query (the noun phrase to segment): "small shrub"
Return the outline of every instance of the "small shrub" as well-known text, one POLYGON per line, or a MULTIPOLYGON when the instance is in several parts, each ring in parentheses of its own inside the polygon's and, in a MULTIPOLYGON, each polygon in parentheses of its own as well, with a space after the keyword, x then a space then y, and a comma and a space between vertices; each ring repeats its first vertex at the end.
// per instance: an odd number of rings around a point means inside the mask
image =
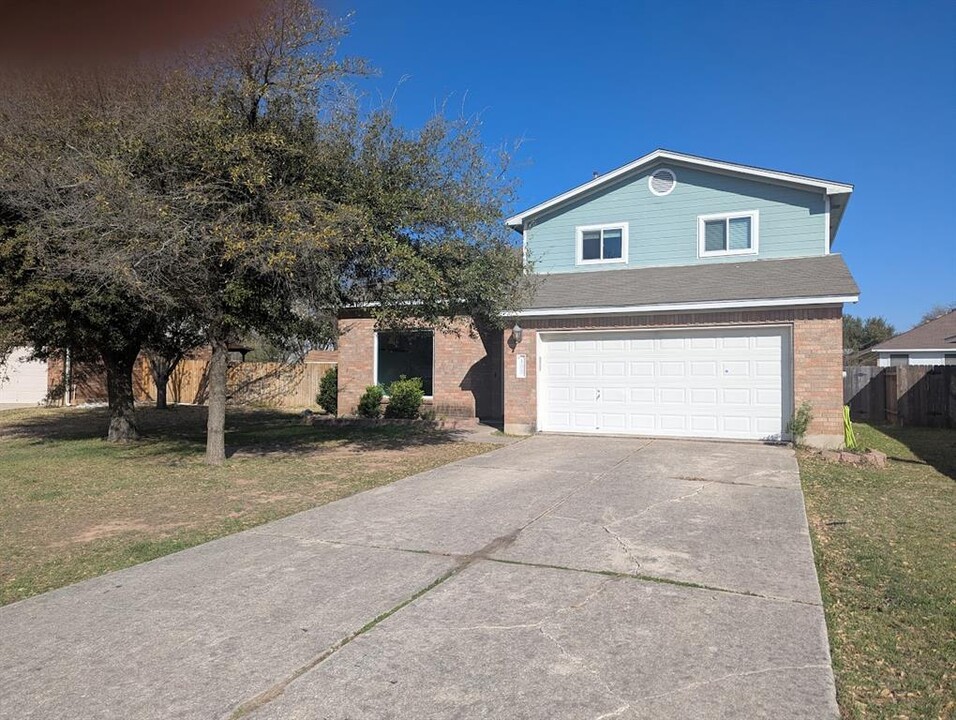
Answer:
POLYGON ((358 412, 359 416, 367 418, 380 418, 382 413, 381 403, 384 396, 384 392, 381 386, 377 385, 367 387, 360 399, 358 405, 358 412))
POLYGON ((385 417, 392 418, 413 419, 418 417, 424 397, 422 380, 418 378, 408 378, 402 376, 391 384, 388 389, 389 401, 385 409, 385 417))
POLYGON ((787 425, 787 430, 791 437, 793 444, 798 446, 803 444, 803 440, 805 436, 810 423, 813 419, 812 406, 809 402, 804 401, 799 407, 787 425))
POLYGON ((328 413, 336 416, 338 407, 337 402, 338 391, 337 380, 337 367, 333 366, 325 373, 321 379, 319 392, 316 397, 316 402, 328 413))

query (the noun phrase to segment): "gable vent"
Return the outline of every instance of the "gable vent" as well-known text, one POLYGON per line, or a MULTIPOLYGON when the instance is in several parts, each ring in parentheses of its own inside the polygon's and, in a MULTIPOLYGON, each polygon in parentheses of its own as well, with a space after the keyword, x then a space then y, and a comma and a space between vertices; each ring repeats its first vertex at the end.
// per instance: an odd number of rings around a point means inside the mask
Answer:
POLYGON ((651 193, 657 196, 665 196, 672 192, 676 185, 676 176, 672 170, 665 168, 661 168, 653 172, 648 178, 648 185, 651 193))

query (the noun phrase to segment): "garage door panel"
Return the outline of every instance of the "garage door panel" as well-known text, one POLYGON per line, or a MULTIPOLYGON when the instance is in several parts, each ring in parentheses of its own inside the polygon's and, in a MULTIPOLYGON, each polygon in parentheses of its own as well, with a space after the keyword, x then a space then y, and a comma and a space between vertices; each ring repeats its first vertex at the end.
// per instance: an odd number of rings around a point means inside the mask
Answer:
POLYGON ((754 328, 691 330, 626 331, 601 333, 542 333, 541 430, 754 439, 781 439, 789 400, 789 333, 783 328, 754 328))
POLYGON ((780 349, 782 344, 782 338, 780 335, 769 334, 765 335, 758 335, 753 337, 753 346, 758 349, 763 348, 780 349))
POLYGON ((666 378, 684 377, 686 369, 684 361, 664 361, 660 363, 658 376, 666 378))
POLYGON ((751 432, 751 418, 744 416, 740 416, 724 415, 722 424, 724 429, 732 433, 738 433, 745 434, 751 432))
POLYGON ((745 336, 727 336, 720 338, 720 346, 725 349, 747 349, 750 345, 750 338, 745 336))
POLYGON ((758 389, 754 390, 753 396, 755 405, 774 407, 779 407, 781 404, 781 390, 778 388, 758 389))
POLYGON ((571 388, 567 387, 557 386, 552 385, 547 388, 546 393, 548 401, 553 403, 556 402, 568 402, 571 398, 571 388))
POLYGON ((545 363, 545 371, 547 375, 552 378, 563 377, 571 377, 571 366, 569 362, 549 361, 545 363))
POLYGON ((713 361, 692 361, 690 364, 690 375, 693 377, 705 377, 712 378, 717 377, 718 371, 717 362, 713 361))
POLYGON ((687 418, 683 415, 671 415, 661 414, 659 417, 660 420, 659 425, 660 429, 666 431, 682 431, 686 429, 687 425, 687 418))
POLYGON ((648 404, 654 402, 655 396, 654 388, 633 388, 629 388, 629 402, 634 403, 648 404))
POLYGON ((703 432, 717 432, 719 428, 719 421, 716 415, 692 415, 690 424, 692 430, 703 432))
POLYGON ((751 401, 751 392, 749 388, 724 388, 721 393, 723 405, 748 405, 751 401))
POLYGON ((605 361, 601 363, 601 373, 602 377, 624 377, 626 374, 626 362, 622 360, 623 361, 605 361))
POLYGON ((721 363, 721 371, 724 376, 735 377, 749 377, 751 373, 751 365, 749 361, 743 360, 739 361, 725 361, 721 363))
POLYGON ((682 405, 686 403, 686 393, 684 388, 661 388, 659 392, 659 401, 664 404, 674 403, 682 405))
POLYGON ((633 352, 650 351, 655 350, 655 342, 653 338, 647 337, 635 338, 629 340, 629 350, 633 352))
POLYGON ((606 387, 602 389, 601 400, 606 404, 627 404, 628 396, 627 388, 621 387, 606 387))

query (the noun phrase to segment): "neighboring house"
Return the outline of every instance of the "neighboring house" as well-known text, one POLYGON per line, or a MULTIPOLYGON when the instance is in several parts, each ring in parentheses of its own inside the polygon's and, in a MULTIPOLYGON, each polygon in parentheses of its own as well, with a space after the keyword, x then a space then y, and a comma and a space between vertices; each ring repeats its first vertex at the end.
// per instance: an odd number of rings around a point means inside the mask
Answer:
POLYGON ((506 224, 522 235, 523 251, 537 276, 537 292, 529 306, 507 321, 514 327, 495 337, 477 339, 440 333, 376 333, 372 319, 355 317, 340 320, 339 360, 340 410, 353 413, 363 388, 401 375, 422 375, 436 414, 501 418, 507 433, 561 432, 783 441, 794 408, 807 401, 814 411, 806 441, 819 445, 842 444, 842 305, 857 301, 859 291, 841 256, 830 252, 853 187, 847 184, 658 150, 509 218, 506 224))
POLYGON ((32 359, 32 347, 16 347, 0 366, 0 404, 35 406, 45 401, 48 391, 48 361, 32 359))
POLYGON ((956 365, 956 309, 875 346, 870 350, 878 355, 878 365, 884 367, 914 365, 928 366, 943 365, 956 365))

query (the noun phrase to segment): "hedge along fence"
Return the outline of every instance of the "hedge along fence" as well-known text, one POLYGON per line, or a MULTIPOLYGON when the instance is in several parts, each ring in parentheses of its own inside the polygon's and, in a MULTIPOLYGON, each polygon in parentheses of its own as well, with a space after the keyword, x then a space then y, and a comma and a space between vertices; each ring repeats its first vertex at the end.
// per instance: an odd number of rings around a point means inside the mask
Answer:
MULTIPOLYGON (((227 395, 230 403, 285 408, 297 408, 314 407, 322 376, 337 363, 325 362, 289 364, 271 362, 245 362, 230 365, 227 374, 227 395)), ((205 404, 208 398, 207 359, 188 359, 180 362, 167 383, 167 398, 169 403, 205 404)), ((155 400, 156 388, 145 358, 141 358, 142 367, 137 376, 136 399, 141 402, 155 400)))

